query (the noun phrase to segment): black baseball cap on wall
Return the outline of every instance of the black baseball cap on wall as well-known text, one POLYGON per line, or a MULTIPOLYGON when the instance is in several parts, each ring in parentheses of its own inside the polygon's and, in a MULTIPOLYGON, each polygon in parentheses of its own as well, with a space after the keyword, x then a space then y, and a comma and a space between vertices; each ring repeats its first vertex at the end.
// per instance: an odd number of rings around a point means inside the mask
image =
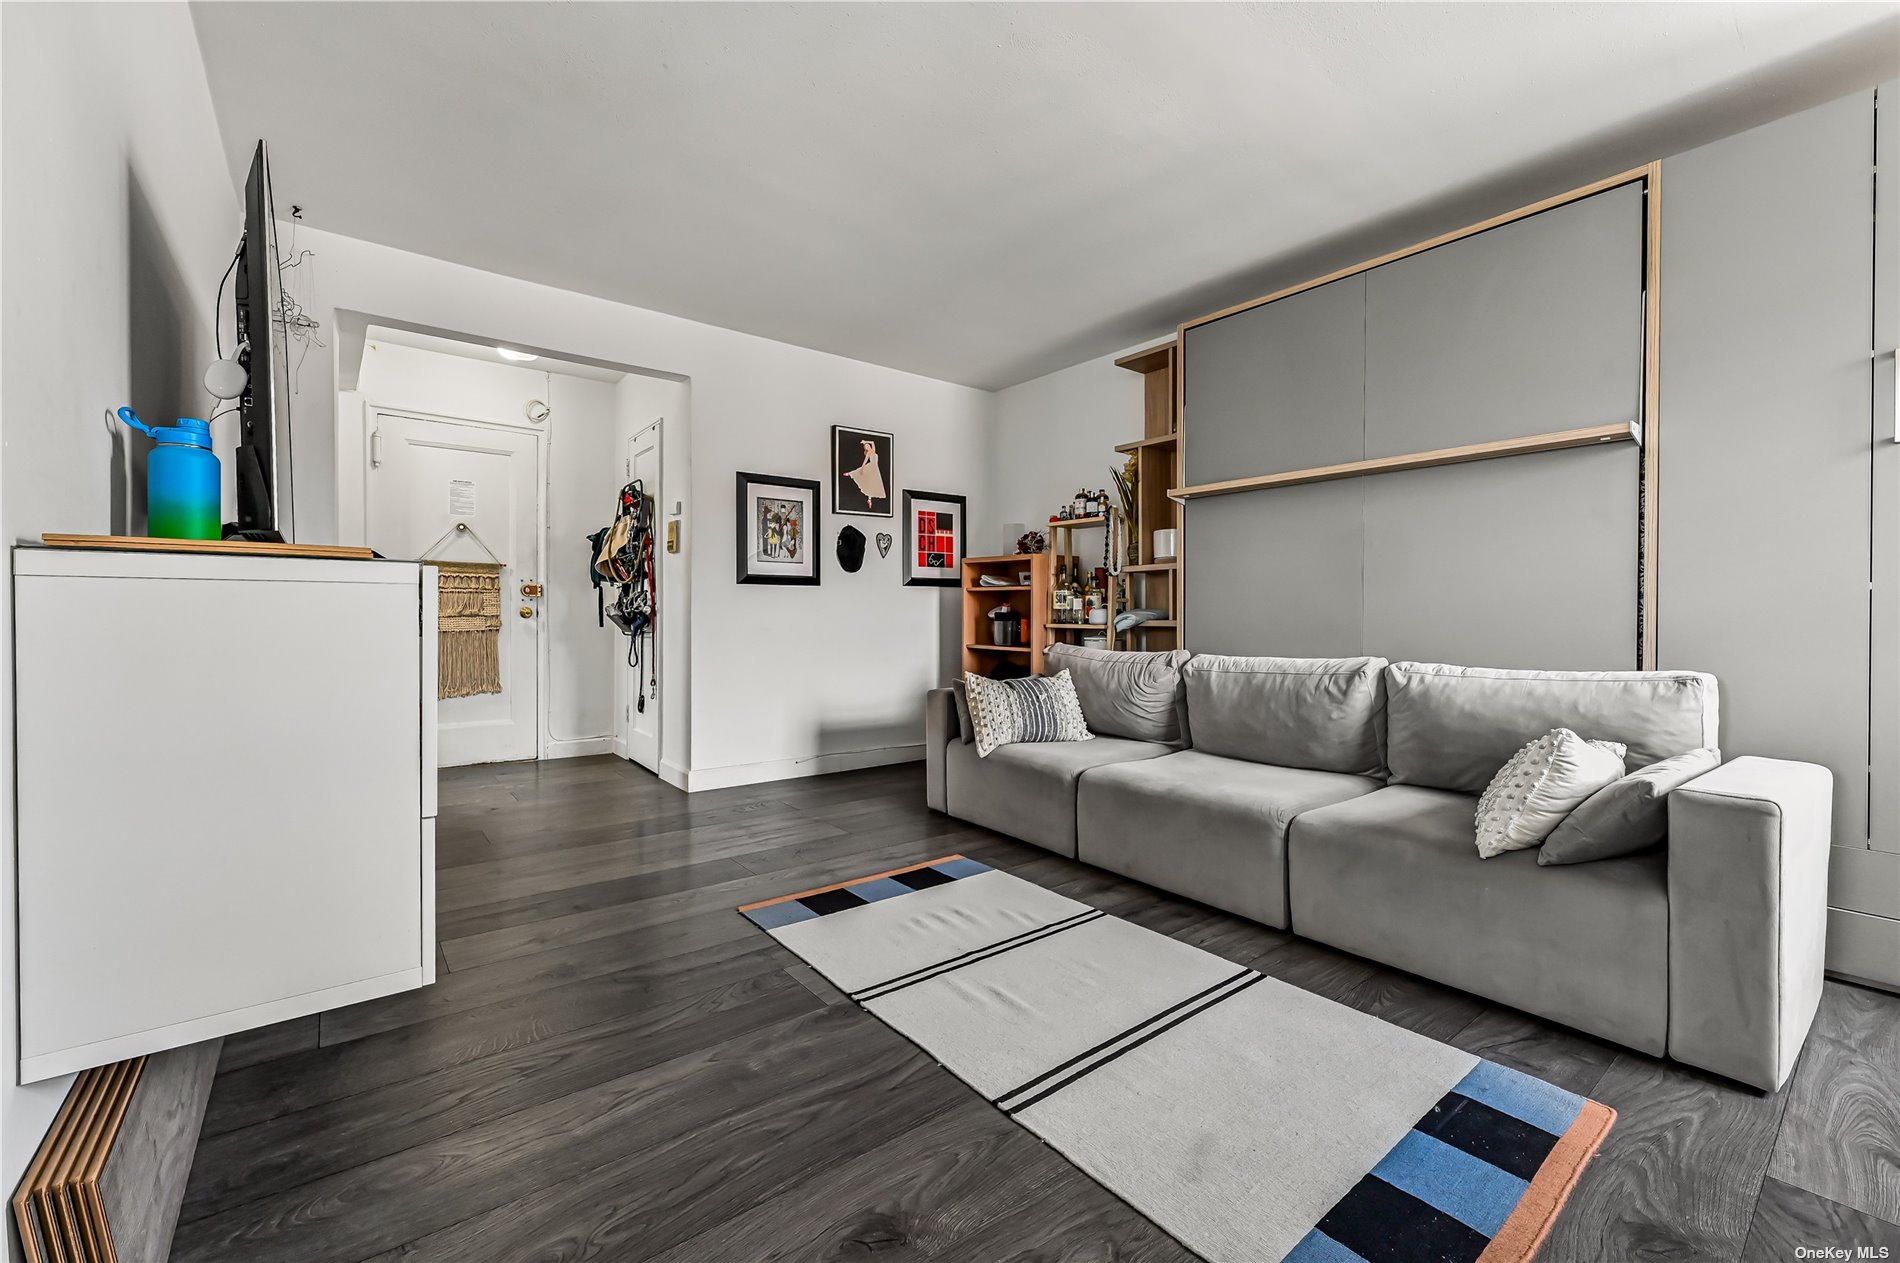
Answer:
POLYGON ((843 570, 849 573, 856 573, 861 567, 866 553, 866 536, 854 526, 847 525, 839 533, 836 549, 838 561, 843 570))

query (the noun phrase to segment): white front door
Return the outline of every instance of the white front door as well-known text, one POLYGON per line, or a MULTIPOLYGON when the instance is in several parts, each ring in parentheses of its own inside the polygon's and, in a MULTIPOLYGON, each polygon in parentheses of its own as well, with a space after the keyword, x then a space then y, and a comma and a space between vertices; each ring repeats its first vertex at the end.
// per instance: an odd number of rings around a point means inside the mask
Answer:
MULTIPOLYGON (((658 695, 659 641, 657 614, 664 595, 655 595, 656 623, 634 648, 635 667, 627 669, 624 693, 626 703, 623 710, 626 754, 633 761, 657 773, 660 766, 660 700, 658 695)), ((655 532, 653 565, 656 584, 664 548, 664 502, 660 486, 662 422, 657 422, 629 439, 626 465, 629 481, 640 480, 646 495, 653 499, 655 532)))
POLYGON ((467 562, 502 561, 499 692, 441 699, 438 711, 439 763, 443 766, 537 758, 540 601, 541 439, 538 434, 510 428, 371 409, 366 506, 366 543, 386 557, 467 562))

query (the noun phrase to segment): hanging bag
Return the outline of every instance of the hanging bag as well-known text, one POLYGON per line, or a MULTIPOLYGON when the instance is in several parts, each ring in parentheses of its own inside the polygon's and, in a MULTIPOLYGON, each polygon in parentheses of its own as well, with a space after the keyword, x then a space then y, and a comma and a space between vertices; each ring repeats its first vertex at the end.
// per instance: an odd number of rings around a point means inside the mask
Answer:
MULTIPOLYGON (((618 594, 603 613, 629 638, 628 665, 644 678, 644 637, 650 633, 655 617, 657 590, 653 566, 653 501, 638 478, 625 485, 618 495, 614 522, 589 537, 597 595, 600 583, 617 584, 618 594)), ((647 692, 657 681, 641 678, 636 708, 643 713, 647 692)))

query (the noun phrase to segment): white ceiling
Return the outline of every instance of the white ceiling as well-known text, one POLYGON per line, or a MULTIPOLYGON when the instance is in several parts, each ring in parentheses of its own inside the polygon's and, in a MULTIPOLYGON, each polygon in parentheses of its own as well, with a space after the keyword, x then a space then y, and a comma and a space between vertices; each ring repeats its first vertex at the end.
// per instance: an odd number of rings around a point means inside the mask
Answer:
POLYGON ((952 381, 995 388, 1127 345, 1327 262, 1350 263, 1381 237, 1391 246, 1900 73, 1900 5, 1878 4, 709 4, 339 3, 194 3, 211 89, 235 178, 259 136, 270 141, 278 207, 302 204, 308 224, 388 245, 952 381))
MULTIPOLYGON (((485 362, 615 384, 627 375, 625 371, 582 362, 565 360, 549 356, 539 356, 529 361, 511 360, 500 354, 497 346, 473 343, 423 332, 369 323, 363 340, 368 344, 380 343, 413 348, 485 362)), ((352 366, 345 378, 355 372, 352 366)), ((353 384, 346 380, 346 388, 353 384)))

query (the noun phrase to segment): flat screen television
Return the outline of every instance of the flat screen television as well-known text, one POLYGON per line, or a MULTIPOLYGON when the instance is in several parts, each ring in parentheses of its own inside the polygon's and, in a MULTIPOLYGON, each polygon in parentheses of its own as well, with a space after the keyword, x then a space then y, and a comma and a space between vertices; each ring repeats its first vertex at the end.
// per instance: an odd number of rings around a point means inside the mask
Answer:
POLYGON ((289 372, 276 227, 266 146, 260 139, 247 176, 244 200, 245 224, 234 276, 238 357, 247 370, 247 384, 239 399, 240 430, 235 460, 236 520, 225 524, 222 534, 227 538, 294 540, 289 372))

